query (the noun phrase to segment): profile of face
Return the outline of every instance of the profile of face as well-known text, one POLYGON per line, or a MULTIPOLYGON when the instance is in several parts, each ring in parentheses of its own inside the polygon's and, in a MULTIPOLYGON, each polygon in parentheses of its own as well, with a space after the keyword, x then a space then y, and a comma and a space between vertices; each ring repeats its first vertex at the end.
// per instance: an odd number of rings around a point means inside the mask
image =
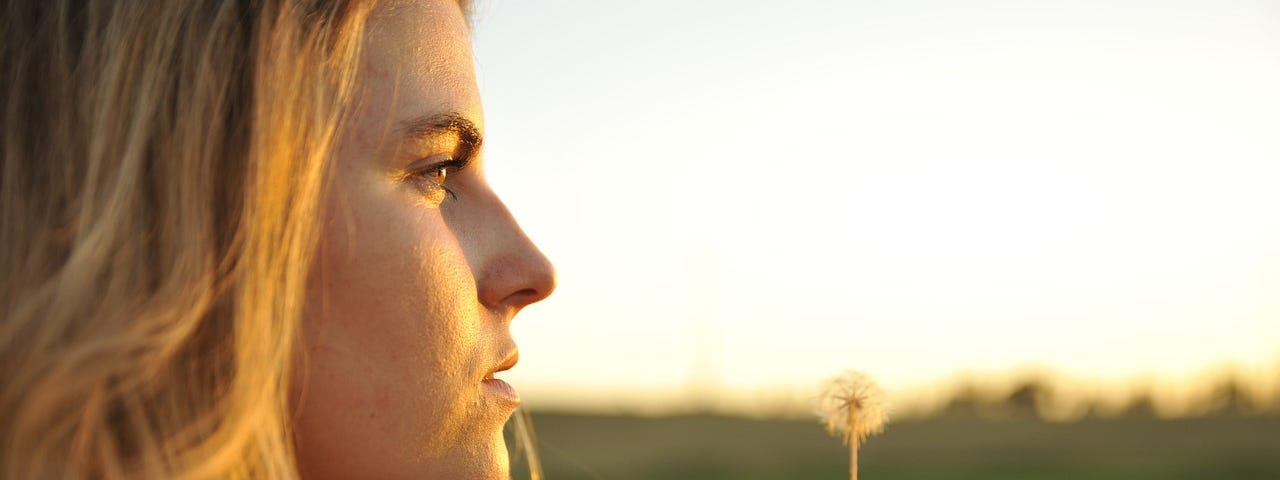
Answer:
POLYGON ((454 0, 412 0, 381 4, 371 16, 361 65, 357 98, 345 131, 341 132, 324 209, 321 243, 309 283, 291 398, 299 466, 303 478, 506 478, 508 467, 502 428, 520 401, 504 382, 491 380, 493 373, 514 366, 517 350, 508 328, 518 310, 549 295, 555 286, 552 266, 523 233, 484 178, 479 154, 483 128, 466 19, 454 0))

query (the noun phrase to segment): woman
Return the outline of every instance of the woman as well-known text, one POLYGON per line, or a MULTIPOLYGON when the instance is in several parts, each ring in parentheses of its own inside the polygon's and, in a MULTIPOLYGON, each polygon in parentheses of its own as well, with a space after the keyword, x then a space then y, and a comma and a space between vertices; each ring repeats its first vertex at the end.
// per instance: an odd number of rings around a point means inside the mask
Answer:
POLYGON ((463 5, 447 0, 348 2, 322 0, 93 2, 58 0, 4 3, 0 65, 6 89, 2 106, 3 168, 0 172, 0 266, 6 274, 0 291, 0 475, 4 478, 504 478, 508 472, 502 426, 518 404, 518 396, 493 374, 514 366, 518 355, 508 327, 518 310, 549 295, 555 286, 552 268, 519 228, 485 181, 480 166, 482 125, 463 5))

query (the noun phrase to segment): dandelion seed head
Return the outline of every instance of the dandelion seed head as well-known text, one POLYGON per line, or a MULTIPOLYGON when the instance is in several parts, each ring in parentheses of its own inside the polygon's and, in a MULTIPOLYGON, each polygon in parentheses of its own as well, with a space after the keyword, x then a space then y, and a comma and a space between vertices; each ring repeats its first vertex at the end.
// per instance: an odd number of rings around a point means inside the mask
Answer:
POLYGON ((888 419, 883 392, 873 379, 864 373, 855 371, 847 371, 824 382, 819 404, 819 412, 829 433, 841 436, 846 443, 853 441, 859 444, 863 443, 867 437, 881 432, 888 419))

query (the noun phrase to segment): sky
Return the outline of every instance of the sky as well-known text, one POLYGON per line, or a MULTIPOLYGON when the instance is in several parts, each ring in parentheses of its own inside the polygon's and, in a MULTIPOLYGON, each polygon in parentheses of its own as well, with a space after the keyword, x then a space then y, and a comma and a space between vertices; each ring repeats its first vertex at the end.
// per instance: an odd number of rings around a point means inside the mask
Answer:
POLYGON ((559 268, 559 288, 551 298, 522 312, 511 328, 521 347, 521 364, 507 376, 531 405, 637 408, 705 401, 761 402, 815 390, 819 380, 849 368, 868 371, 893 392, 933 385, 960 372, 1003 373, 1029 366, 1120 385, 1136 378, 1188 379, 1225 363, 1280 371, 1280 72, 1280 1, 1187 0, 936 1, 480 1, 472 37, 486 118, 486 174, 528 233, 559 268))

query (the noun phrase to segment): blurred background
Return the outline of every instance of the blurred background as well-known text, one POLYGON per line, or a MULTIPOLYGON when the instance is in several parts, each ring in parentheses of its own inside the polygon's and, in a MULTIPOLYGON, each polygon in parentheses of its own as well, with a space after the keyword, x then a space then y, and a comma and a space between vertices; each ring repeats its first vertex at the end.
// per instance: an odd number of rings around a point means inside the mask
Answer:
POLYGON ((523 312, 512 326, 522 351, 520 366, 505 377, 522 391, 549 478, 843 478, 847 454, 809 412, 822 380, 850 367, 873 374, 890 393, 894 422, 863 449, 863 478, 1280 478, 1280 167, 1280 0, 745 1, 479 1, 473 42, 486 112, 486 172, 526 230, 559 268, 557 294, 523 312))

